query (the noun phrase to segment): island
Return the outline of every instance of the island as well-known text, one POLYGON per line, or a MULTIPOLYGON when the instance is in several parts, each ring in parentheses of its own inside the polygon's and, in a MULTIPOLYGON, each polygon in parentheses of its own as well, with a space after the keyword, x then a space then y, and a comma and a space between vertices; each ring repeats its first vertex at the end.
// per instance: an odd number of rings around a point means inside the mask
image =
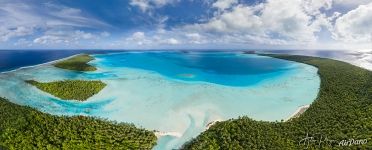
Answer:
POLYGON ((372 72, 368 70, 343 62, 335 60, 323 58, 303 56, 275 54, 266 54, 263 56, 268 56, 312 65, 318 68, 318 73, 321 79, 320 91, 317 98, 304 113, 287 121, 270 122, 253 120, 247 116, 225 121, 220 121, 211 126, 204 132, 194 139, 185 144, 182 148, 188 150, 211 149, 215 150, 222 149, 301 149, 372 149, 372 72))
POLYGON ((63 69, 71 70, 76 71, 93 71, 97 70, 97 68, 87 63, 89 62, 93 60, 94 60, 94 58, 87 54, 80 54, 75 56, 74 56, 70 58, 60 61, 56 62, 58 63, 52 64, 56 67, 63 69))
POLYGON ((106 85, 106 84, 101 81, 96 81, 74 80, 69 80, 50 82, 44 83, 33 80, 28 80, 24 81, 36 87, 41 90, 61 99, 66 100, 75 100, 84 101, 101 91, 106 85))

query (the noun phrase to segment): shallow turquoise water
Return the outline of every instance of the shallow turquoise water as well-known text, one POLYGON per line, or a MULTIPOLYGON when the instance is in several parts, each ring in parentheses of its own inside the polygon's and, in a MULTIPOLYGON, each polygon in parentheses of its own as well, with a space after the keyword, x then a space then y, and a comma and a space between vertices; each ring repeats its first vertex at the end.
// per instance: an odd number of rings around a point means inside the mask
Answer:
POLYGON ((207 124, 216 120, 224 120, 245 115, 257 120, 265 120, 272 121, 286 119, 301 105, 309 104, 316 98, 320 82, 316 68, 308 65, 261 56, 238 53, 218 52, 213 53, 191 52, 184 53, 178 52, 126 52, 120 53, 93 55, 97 58, 91 64, 97 66, 98 70, 94 72, 82 73, 59 69, 47 64, 0 74, 0 94, 15 103, 23 105, 29 105, 45 112, 58 115, 88 115, 102 117, 118 121, 134 123, 138 126, 151 130, 156 130, 168 136, 161 136, 155 149, 166 149, 177 148, 191 138, 196 136, 206 129, 207 124), (82 79, 101 80, 108 85, 101 92, 84 102, 61 100, 37 89, 22 81, 32 79, 43 81, 50 81, 68 79, 82 79))

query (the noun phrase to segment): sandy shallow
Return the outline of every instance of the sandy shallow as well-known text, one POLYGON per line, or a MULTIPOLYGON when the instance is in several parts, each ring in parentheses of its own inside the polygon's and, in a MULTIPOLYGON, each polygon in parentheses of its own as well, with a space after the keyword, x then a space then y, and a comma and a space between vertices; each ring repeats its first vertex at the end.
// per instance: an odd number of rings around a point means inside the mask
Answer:
MULTIPOLYGON (((41 65, 0 74, 0 95, 18 104, 31 106, 48 113, 59 115, 87 115, 101 117, 122 122, 128 122, 150 130, 156 130, 159 137, 158 145, 154 149, 169 149, 178 147, 191 138, 196 136, 206 129, 208 124, 216 120, 224 120, 245 115, 257 120, 273 121, 289 118, 300 106, 310 104, 316 97, 319 89, 320 81, 316 67, 293 62, 285 74, 274 78, 269 78, 251 86, 239 87, 228 86, 199 81, 190 82, 173 79, 152 71, 140 69, 121 67, 110 67, 100 64, 103 59, 97 59, 90 63, 98 67, 97 71, 89 73, 81 73, 58 69, 48 64, 41 65), (101 92, 84 102, 74 101, 64 101, 43 92, 25 83, 28 78, 44 82, 67 79, 101 80, 108 85, 101 92)), ((188 78, 193 78, 192 74, 181 74, 188 78)))

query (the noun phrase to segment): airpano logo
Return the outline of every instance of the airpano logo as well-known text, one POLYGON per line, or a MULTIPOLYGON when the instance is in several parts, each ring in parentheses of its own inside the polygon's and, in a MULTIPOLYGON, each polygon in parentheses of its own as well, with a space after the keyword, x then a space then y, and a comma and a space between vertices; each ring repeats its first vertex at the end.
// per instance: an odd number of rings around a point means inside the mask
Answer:
POLYGON ((366 139, 350 139, 346 140, 341 140, 338 145, 341 146, 349 146, 358 145, 362 145, 367 144, 368 140, 366 139))
POLYGON ((305 146, 305 149, 307 149, 311 147, 316 148, 327 147, 342 146, 340 147, 353 146, 364 145, 368 143, 368 139, 367 138, 363 139, 356 139, 352 138, 341 140, 336 140, 330 139, 326 136, 321 134, 315 134, 311 136, 307 133, 305 138, 304 138, 299 141, 299 145, 305 146))

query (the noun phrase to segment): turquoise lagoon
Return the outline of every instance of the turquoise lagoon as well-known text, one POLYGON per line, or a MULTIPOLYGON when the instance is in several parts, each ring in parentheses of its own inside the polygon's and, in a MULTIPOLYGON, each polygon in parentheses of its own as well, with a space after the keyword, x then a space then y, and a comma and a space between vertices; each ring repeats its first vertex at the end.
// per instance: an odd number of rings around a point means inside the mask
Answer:
POLYGON ((272 121, 286 119, 300 106, 310 104, 316 98, 319 88, 320 80, 315 67, 304 64, 252 54, 245 54, 241 52, 164 52, 159 51, 155 52, 125 52, 93 55, 96 59, 90 63, 98 68, 98 71, 82 73, 55 68, 50 63, 16 70, 0 74, 0 94, 15 103, 22 105, 28 105, 45 112, 57 115, 82 115, 95 116, 123 122, 131 123, 149 130, 156 130, 159 137, 158 144, 154 149, 170 149, 179 147, 188 140, 206 130, 209 123, 218 120, 225 120, 245 115, 257 120, 272 121), (23 82, 30 79, 41 81, 50 81, 70 79, 101 80, 108 84, 102 91, 84 102, 61 100, 23 82))

